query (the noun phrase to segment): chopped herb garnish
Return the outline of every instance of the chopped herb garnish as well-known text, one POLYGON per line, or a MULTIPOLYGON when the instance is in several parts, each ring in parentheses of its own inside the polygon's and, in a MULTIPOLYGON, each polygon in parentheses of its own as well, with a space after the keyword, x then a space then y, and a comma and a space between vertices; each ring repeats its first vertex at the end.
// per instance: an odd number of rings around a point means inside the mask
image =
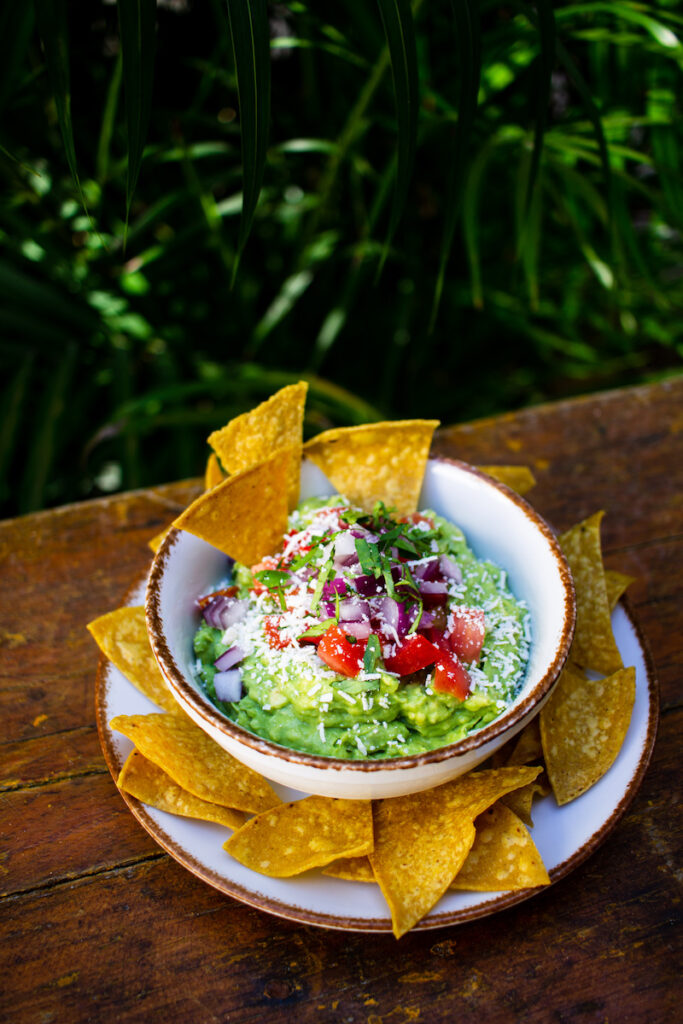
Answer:
POLYGON ((375 671, 382 662, 382 657, 381 646, 377 635, 371 634, 368 640, 364 656, 363 663, 364 671, 369 673, 375 671))
POLYGON ((319 574, 310 607, 311 611, 316 611, 319 604, 324 586, 330 576, 334 571, 334 564, 330 558, 322 567, 319 574))
POLYGON ((269 591, 277 596, 280 606, 283 611, 287 610, 283 589, 287 583, 289 583, 291 578, 289 572, 276 570, 263 570, 254 574, 254 579, 266 587, 269 591))
POLYGON ((356 538, 355 543, 356 551, 362 568, 364 573, 378 577, 381 573, 382 569, 379 551, 376 544, 368 543, 364 538, 356 538))
POLYGON ((319 623, 314 624, 298 637, 298 641, 309 639, 314 639, 323 635, 331 626, 336 625, 337 620, 333 618, 328 618, 319 623))

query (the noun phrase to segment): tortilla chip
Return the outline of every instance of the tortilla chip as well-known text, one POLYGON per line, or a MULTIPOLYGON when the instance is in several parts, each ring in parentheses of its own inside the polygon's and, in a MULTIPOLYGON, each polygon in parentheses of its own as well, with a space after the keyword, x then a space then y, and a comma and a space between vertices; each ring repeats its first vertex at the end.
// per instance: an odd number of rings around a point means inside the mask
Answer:
POLYGON ((157 534, 147 542, 150 549, 156 554, 161 546, 168 532, 169 528, 167 528, 157 534))
POLYGON ((511 767, 474 772, 431 790, 375 802, 373 806, 375 833, 375 847, 369 858, 375 875, 390 908, 394 933, 397 939, 428 913, 438 901, 462 866, 475 838, 474 819, 505 793, 533 781, 541 768, 511 767))
POLYGON ((183 789, 158 767, 134 749, 127 759, 119 775, 117 782, 118 787, 148 805, 173 814, 217 823, 233 830, 240 828, 246 819, 242 812, 202 800, 183 789))
MULTIPOLYGON (((534 797, 547 795, 549 788, 537 779, 532 783, 515 790, 501 798, 500 803, 505 805, 521 819, 527 827, 534 827, 531 813, 534 797)), ((540 775, 539 779, 544 778, 540 775)))
POLYGON ((291 457, 291 449, 278 452, 262 463, 228 478, 195 500, 173 523, 176 528, 185 530, 203 539, 239 562, 252 565, 277 549, 287 529, 287 482, 291 457))
POLYGON ((151 714, 147 715, 117 716, 110 722, 111 727, 127 736, 141 753, 160 768, 184 790, 208 802, 250 813, 258 813, 278 805, 280 801, 264 778, 234 758, 184 715, 151 714))
POLYGON ((499 465, 481 465, 476 468, 504 484, 522 496, 536 485, 536 480, 529 466, 499 465))
POLYGON ((211 434, 208 439, 226 471, 231 474, 238 473, 263 462, 273 454, 284 449, 289 450, 288 477, 288 493, 289 509, 293 509, 298 502, 304 408, 308 386, 305 381, 281 389, 263 403, 230 421, 227 425, 211 434))
POLYGON ((323 870, 323 874, 329 876, 351 881, 375 883, 376 881, 370 861, 366 855, 362 857, 346 858, 336 860, 323 870))
MULTIPOLYGON (((225 479, 225 475, 215 454, 211 453, 208 458, 205 471, 204 484, 205 492, 210 490, 225 479)), ((147 544, 156 555, 169 530, 168 527, 154 536, 147 544)))
POLYGON ((220 463, 216 454, 211 453, 208 457, 205 469, 204 484, 206 492, 211 490, 225 479, 225 474, 222 469, 220 463))
POLYGON ((576 630, 572 650, 572 658, 584 667, 608 674, 624 666, 612 632, 610 612, 600 541, 600 525, 604 512, 600 511, 559 537, 560 544, 570 566, 576 590, 577 614, 576 630))
POLYGON ((614 610, 620 599, 631 584, 636 581, 636 578, 613 570, 605 570, 605 575, 608 603, 610 610, 614 610))
POLYGON ((250 820, 224 844, 224 849, 239 862, 255 871, 273 877, 289 877, 313 868, 325 865, 341 857, 357 857, 369 853, 373 846, 372 810, 370 802, 311 796, 301 800, 281 805, 250 820))
POLYGON ((439 422, 435 420, 408 420, 332 429, 316 436, 304 446, 304 454, 320 468, 336 489, 351 502, 372 513, 375 502, 379 500, 396 509, 399 515, 408 515, 416 511, 433 433, 439 422))
POLYGON ((148 635, 144 607, 123 607, 104 615, 89 623, 87 627, 103 653, 141 693, 158 706, 170 712, 178 712, 178 705, 167 685, 154 657, 148 635))
POLYGON ((538 764, 542 758, 543 754, 540 736, 540 722, 537 715, 514 739, 514 744, 505 762, 508 765, 519 765, 538 764))
POLYGON ((451 885, 451 889, 477 891, 500 891, 526 889, 549 884, 550 879, 536 847, 527 830, 517 816, 505 805, 498 802, 478 817, 475 823, 476 835, 474 843, 462 867, 451 885))
POLYGON ((604 775, 614 762, 621 748, 630 722, 635 696, 635 668, 622 669, 608 677, 596 680, 590 679, 571 666, 565 669, 541 712, 541 734, 547 771, 557 803, 563 805, 575 799, 590 788, 604 775))

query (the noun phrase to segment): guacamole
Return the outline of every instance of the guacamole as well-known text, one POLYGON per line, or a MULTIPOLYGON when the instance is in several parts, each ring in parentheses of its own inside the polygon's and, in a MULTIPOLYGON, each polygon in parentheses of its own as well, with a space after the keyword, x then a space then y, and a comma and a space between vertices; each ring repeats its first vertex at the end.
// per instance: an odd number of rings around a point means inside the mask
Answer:
POLYGON ((249 731, 292 749, 348 759, 376 759, 420 753, 455 742, 497 718, 521 688, 529 655, 530 633, 528 610, 509 590, 504 569, 473 556, 459 527, 428 510, 401 520, 379 502, 371 515, 337 497, 304 501, 291 515, 280 552, 251 567, 235 564, 225 585, 200 600, 203 620, 194 638, 197 675, 207 695, 225 715, 249 731))

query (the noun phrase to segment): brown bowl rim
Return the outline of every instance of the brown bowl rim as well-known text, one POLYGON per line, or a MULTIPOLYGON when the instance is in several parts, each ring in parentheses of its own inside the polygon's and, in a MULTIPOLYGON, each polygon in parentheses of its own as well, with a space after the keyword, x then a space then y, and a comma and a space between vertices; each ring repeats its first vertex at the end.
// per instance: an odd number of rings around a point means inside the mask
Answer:
POLYGON ((153 560, 146 587, 145 608, 149 639, 156 659, 168 684, 181 704, 188 703, 205 727, 215 728, 238 743, 266 756, 320 770, 367 772, 407 770, 456 758, 484 746, 523 721, 550 692, 568 657, 574 633, 576 618, 576 602, 573 582, 569 566, 551 527, 529 503, 509 487, 468 463, 445 456, 431 456, 429 461, 449 465, 482 479, 518 506, 539 530, 547 541, 557 564, 564 593, 564 607, 563 628, 554 658, 544 674, 521 703, 506 711, 484 728, 454 743, 418 754, 374 760, 350 760, 293 750, 249 732, 226 717, 185 678, 172 655, 163 630, 160 609, 160 593, 162 581, 170 555, 182 532, 174 527, 170 528, 153 560))

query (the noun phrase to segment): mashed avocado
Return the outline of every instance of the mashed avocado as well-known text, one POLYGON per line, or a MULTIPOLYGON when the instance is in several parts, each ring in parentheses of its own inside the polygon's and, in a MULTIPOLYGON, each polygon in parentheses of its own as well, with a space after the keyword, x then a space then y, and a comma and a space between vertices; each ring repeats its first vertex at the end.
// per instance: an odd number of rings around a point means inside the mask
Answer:
POLYGON ((400 522, 380 503, 369 516, 338 497, 305 501, 290 517, 290 527, 279 553, 250 568, 235 564, 229 589, 203 599, 204 619, 195 636, 198 677, 210 698, 222 712, 249 731, 293 749, 342 758, 373 759, 420 753, 454 742, 494 720, 517 694, 524 677, 529 651, 528 610, 510 592, 503 569, 473 556, 460 529, 429 510, 400 522), (222 699, 226 677, 231 688, 238 684, 237 699, 222 699))

